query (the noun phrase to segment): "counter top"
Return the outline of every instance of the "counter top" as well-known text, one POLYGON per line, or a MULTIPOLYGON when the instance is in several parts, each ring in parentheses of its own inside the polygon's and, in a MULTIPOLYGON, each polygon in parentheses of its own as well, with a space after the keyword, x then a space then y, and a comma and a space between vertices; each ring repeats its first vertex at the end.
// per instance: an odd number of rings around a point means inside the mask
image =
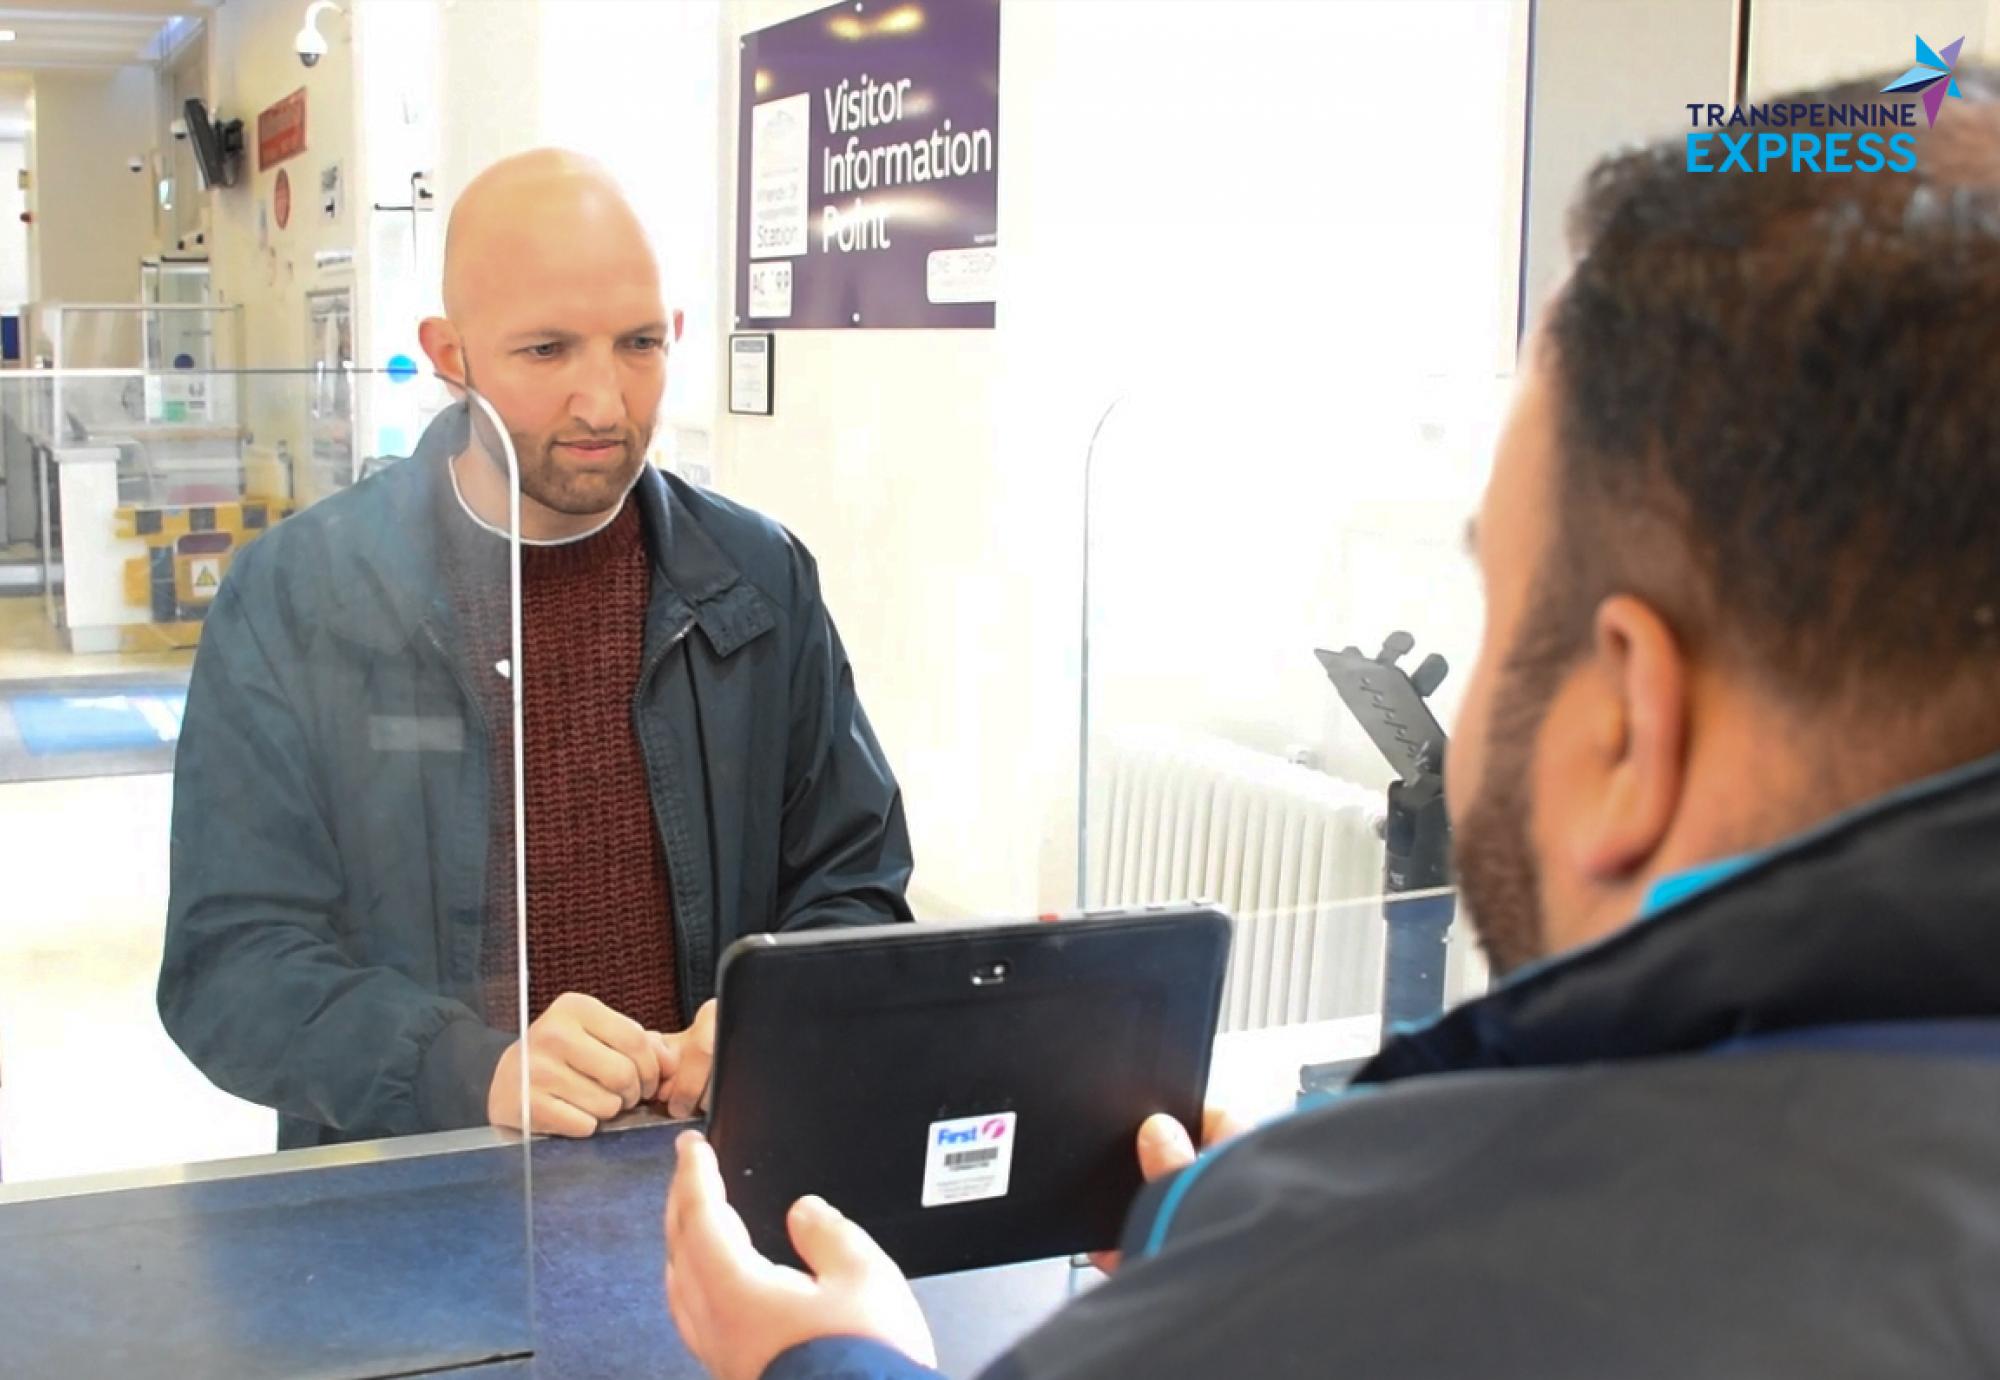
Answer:
MULTIPOLYGON (((488 1131, 315 1152, 316 1168, 250 1173, 261 1161, 132 1177, 127 1186, 15 1195, 0 1214, 0 1296, 8 1300, 9 1323, 0 1332, 0 1373, 11 1375, 113 1374, 132 1380, 199 1375, 331 1377, 436 1374, 542 1380, 677 1380, 702 1374, 680 1345, 664 1306, 662 1212, 679 1126, 651 1119, 583 1141, 540 1140, 532 1145, 534 1276, 529 1275, 521 1145, 488 1131)), ((1072 1282, 1067 1262, 1046 1262, 919 1281, 918 1288, 949 1371, 967 1376, 1061 1304, 1072 1282)))
MULTIPOLYGON (((124 1380, 213 1375, 342 1377, 426 1374, 531 1380, 690 1380, 702 1373, 680 1345, 664 1305, 662 1212, 680 1124, 644 1115, 584 1141, 536 1140, 484 1129, 82 1179, 0 1186, 0 1290, 9 1318, 0 1329, 0 1376, 116 1375, 124 1380), (526 1189, 532 1176, 532 1272, 526 1189)), ((918 1281, 946 1373, 967 1378, 1095 1277, 1052 1261, 918 1281)), ((1362 1055, 1375 1046, 1378 1018, 1366 1015, 1219 1037, 1210 1097, 1255 1119, 1281 1111, 1295 1099, 1299 1063, 1362 1055)))

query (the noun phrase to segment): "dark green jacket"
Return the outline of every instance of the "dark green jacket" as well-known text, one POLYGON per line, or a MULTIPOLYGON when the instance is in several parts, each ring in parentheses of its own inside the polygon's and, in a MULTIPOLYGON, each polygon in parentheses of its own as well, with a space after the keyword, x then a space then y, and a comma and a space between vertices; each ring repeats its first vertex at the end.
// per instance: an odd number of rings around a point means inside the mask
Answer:
MULTIPOLYGON (((482 947, 491 793, 488 742, 440 568, 441 522, 455 520, 445 463, 465 445, 464 412, 454 409, 431 428, 414 456, 289 520, 238 555, 210 612, 192 678, 175 768, 170 907, 157 999, 167 1031, 218 1087, 279 1111, 281 1148, 483 1124, 490 1075, 512 1037, 482 1020, 482 947)), ((909 920, 904 894, 912 866, 899 789, 856 696, 851 668, 822 601, 813 558, 788 532, 763 517, 648 468, 635 491, 654 565, 641 672, 632 709, 670 878, 679 990, 687 1012, 713 994, 719 952, 744 933, 909 920)))

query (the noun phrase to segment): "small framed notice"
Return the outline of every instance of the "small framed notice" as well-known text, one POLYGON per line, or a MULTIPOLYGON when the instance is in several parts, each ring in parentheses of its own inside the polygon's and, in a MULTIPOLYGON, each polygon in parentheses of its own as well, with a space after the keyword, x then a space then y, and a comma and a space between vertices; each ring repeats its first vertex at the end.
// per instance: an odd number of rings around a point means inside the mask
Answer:
POLYGON ((774 382, 774 333, 760 333, 734 333, 729 336, 730 359, 728 409, 733 415, 773 415, 774 382))

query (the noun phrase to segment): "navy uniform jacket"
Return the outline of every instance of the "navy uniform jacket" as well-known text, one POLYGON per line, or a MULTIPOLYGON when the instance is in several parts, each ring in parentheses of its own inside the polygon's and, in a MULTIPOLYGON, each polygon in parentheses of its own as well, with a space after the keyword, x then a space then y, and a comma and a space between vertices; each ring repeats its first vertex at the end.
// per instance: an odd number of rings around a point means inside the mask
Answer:
MULTIPOLYGON (((1140 1200, 1126 1234, 1127 1265, 994 1364, 987 1380, 1280 1379, 1683 1380, 1687 1377, 1986 1377, 2000 1374, 2000 765, 1993 758, 1907 789, 1737 866, 1584 951, 1520 972, 1485 996, 1386 1046, 1345 1093, 1220 1148, 1140 1200)), ((931 1374, 878 1344, 832 1339, 793 1349, 766 1370, 766 1380, 902 1380, 931 1374)))

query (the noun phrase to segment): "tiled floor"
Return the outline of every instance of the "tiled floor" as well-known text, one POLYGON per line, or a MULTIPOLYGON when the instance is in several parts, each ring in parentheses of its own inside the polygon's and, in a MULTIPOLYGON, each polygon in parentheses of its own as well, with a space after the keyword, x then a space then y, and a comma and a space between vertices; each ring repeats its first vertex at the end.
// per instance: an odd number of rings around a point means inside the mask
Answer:
POLYGON ((171 779, 165 775, 0 785, 0 988, 0 1178, 10 1183, 270 1151, 275 1141, 275 1116, 214 1089, 169 1040, 158 1018, 152 996, 164 926, 171 779))
MULTIPOLYGON (((171 778, 154 775, 0 785, 0 1181, 46 1179, 269 1151, 275 1142, 274 1114, 216 1091, 171 1043, 157 1017, 152 996, 165 918, 171 778)), ((0 680, 104 674, 187 662, 187 655, 72 657, 44 618, 40 599, 0 597, 0 680)))
POLYGON ((67 650, 61 633, 49 623, 41 597, 0 596, 0 680, 39 679, 116 673, 163 667, 185 667, 191 663, 192 652, 179 651, 76 656, 67 650))

